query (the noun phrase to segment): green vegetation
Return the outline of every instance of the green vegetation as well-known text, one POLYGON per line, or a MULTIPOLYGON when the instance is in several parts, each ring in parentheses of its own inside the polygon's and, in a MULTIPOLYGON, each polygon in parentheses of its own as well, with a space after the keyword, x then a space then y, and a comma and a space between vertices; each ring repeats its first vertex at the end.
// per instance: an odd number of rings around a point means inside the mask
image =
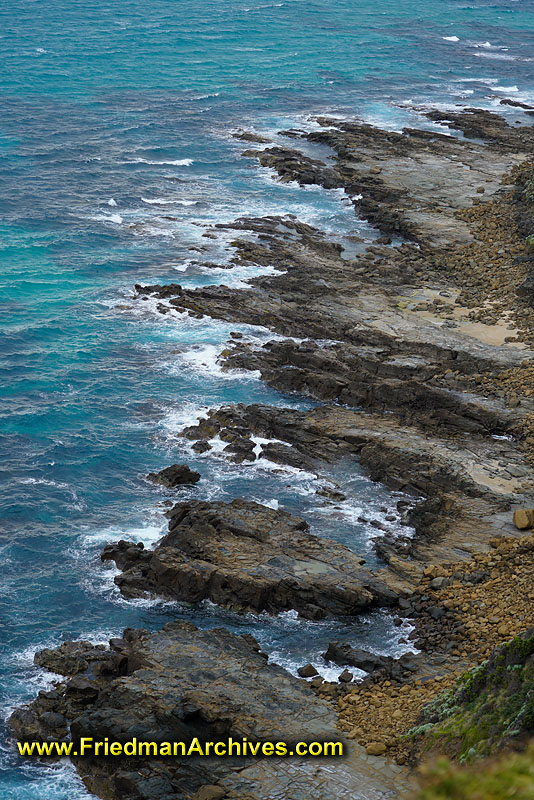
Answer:
POLYGON ((453 764, 447 759, 441 759, 432 767, 426 769, 422 776, 423 788, 417 800, 505 800, 510 797, 516 800, 531 800, 534 796, 534 745, 523 753, 507 753, 496 759, 489 759, 480 764, 468 767, 459 767, 453 764))
POLYGON ((530 172, 525 182, 522 194, 524 199, 529 203, 534 203, 534 167, 530 172))
POLYGON ((410 731, 408 735, 413 738, 422 737, 422 753, 436 750, 453 754, 462 764, 477 757, 490 755, 507 743, 534 731, 534 632, 530 631, 497 648, 489 659, 460 677, 451 689, 439 695, 423 709, 420 725, 410 731))

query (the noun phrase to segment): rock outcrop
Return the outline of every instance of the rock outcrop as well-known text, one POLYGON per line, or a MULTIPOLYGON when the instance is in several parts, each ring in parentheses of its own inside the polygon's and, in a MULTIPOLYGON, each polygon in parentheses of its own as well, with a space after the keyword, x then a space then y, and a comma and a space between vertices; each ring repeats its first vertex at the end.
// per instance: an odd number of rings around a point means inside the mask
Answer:
MULTIPOLYGON (((336 727, 335 710, 314 696, 308 684, 267 661, 251 635, 237 636, 221 628, 202 632, 190 623, 175 621, 156 633, 128 628, 120 639, 112 639, 108 648, 84 642, 66 643, 56 651, 44 651, 36 657, 38 663, 65 675, 67 679, 50 692, 42 692, 30 706, 14 712, 9 725, 19 740, 72 740, 77 744, 82 737, 126 743, 133 740, 161 742, 222 741, 253 742, 344 741, 336 727)), ((294 757, 261 759, 234 755, 225 759, 208 756, 166 758, 151 754, 138 757, 97 758, 91 753, 71 758, 89 790, 107 800, 190 800, 191 796, 260 799, 282 795, 289 800, 297 800, 304 796, 328 800, 334 795, 347 800, 368 798, 370 791, 378 799, 390 797, 395 783, 402 783, 403 775, 387 775, 355 760, 359 750, 355 745, 349 758, 320 761, 294 757)))
POLYGON ((207 599, 228 607, 274 613, 294 609, 307 618, 316 619, 331 615, 352 615, 370 606, 393 604, 398 597, 382 581, 362 566, 363 560, 341 544, 309 534, 307 522, 285 512, 271 509, 256 503, 238 499, 229 503, 196 501, 176 504, 170 512, 169 532, 152 551, 124 541, 107 546, 102 555, 103 560, 113 560, 123 572, 114 579, 126 597, 137 597, 148 593, 195 603, 207 599))
POLYGON ((184 485, 192 485, 196 483, 200 480, 200 473, 192 470, 186 465, 178 465, 174 464, 162 470, 158 473, 149 473, 146 478, 154 483, 156 483, 168 488, 173 488, 184 485))

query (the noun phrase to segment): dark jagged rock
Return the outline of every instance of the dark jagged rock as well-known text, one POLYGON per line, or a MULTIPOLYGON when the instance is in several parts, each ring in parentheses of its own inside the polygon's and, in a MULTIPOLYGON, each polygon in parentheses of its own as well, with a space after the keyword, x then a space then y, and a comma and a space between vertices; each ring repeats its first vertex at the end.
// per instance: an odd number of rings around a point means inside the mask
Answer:
MULTIPOLYGON (((181 742, 234 739, 256 741, 341 740, 335 725, 335 712, 315 696, 306 683, 295 678, 278 666, 268 665, 252 637, 239 637, 221 628, 202 632, 190 623, 177 621, 167 624, 159 633, 127 629, 120 640, 112 640, 110 648, 92 646, 89 642, 70 642, 36 659, 60 670, 68 679, 53 692, 42 692, 30 706, 13 712, 10 722, 12 732, 20 740, 92 739, 126 742, 131 740, 181 742), (118 652, 127 660, 127 672, 106 668, 118 652), (88 663, 84 672, 79 673, 80 661, 72 662, 72 654, 88 663)), ((103 758, 88 754, 72 758, 88 789, 107 800, 185 800, 205 786, 217 786, 225 796, 236 776, 248 787, 249 797, 262 798, 284 785, 289 770, 302 762, 298 759, 278 760, 269 777, 259 780, 254 759, 242 757, 218 758, 159 758, 155 756, 103 758)), ((308 777, 308 786, 313 786, 313 769, 308 777)))
POLYGON ((329 189, 343 187, 343 182, 333 169, 327 167, 325 163, 319 160, 313 159, 297 151, 280 147, 273 147, 261 151, 257 150, 244 151, 243 155, 250 157, 257 157, 262 166, 276 169, 282 181, 286 182, 296 180, 302 185, 315 184, 319 183, 329 189))
POLYGON ((257 143, 269 143, 272 141, 266 137, 260 135, 250 131, 240 131, 232 134, 233 138, 235 138, 239 140, 252 142, 257 143))
POLYGON ((312 664, 308 664, 299 668, 298 671, 299 676, 303 678, 313 678, 318 676, 319 674, 318 672, 312 664))
MULTIPOLYGON (((417 501, 401 507, 404 523, 416 528, 417 537, 387 536, 376 543, 376 548, 392 570, 402 575, 403 580, 413 578, 429 560, 458 560, 463 549, 466 558, 470 557, 470 546, 482 546, 489 538, 489 531, 498 532, 503 523, 494 513, 506 511, 529 488, 525 481, 529 471, 514 442, 485 436, 456 437, 444 427, 439 431, 432 427, 432 435, 422 430, 408 411, 400 418, 393 414, 366 413, 338 406, 323 406, 307 411, 261 405, 224 406, 210 412, 208 418, 184 430, 182 435, 193 441, 204 436, 231 435, 232 430, 284 442, 307 460, 312 459, 314 472, 319 469, 318 460, 329 463, 356 456, 372 479, 381 481, 391 488, 416 495, 417 501), (526 476, 513 478, 509 470, 526 476), (417 560, 409 563, 410 556, 417 560)), ((499 415, 497 408, 488 403, 483 413, 499 415)), ((511 517, 506 529, 513 532, 511 517)), ((307 468, 304 460, 300 467, 307 468)))
POLYGON ((200 480, 201 474, 192 470, 186 465, 178 465, 174 464, 162 470, 158 473, 149 473, 146 478, 154 483, 160 484, 168 488, 174 488, 183 485, 191 485, 196 483, 200 480))
POLYGON ((323 656, 326 661, 335 663, 341 666, 351 666, 376 676, 376 673, 398 681, 403 679, 410 674, 416 671, 418 667, 418 658, 411 654, 405 654, 397 658, 378 655, 352 646, 344 642, 331 642, 323 656))
POLYGON ((330 615, 350 615, 372 605, 386 605, 395 602, 397 596, 382 581, 362 566, 362 559, 340 544, 311 535, 306 522, 285 512, 271 509, 253 502, 235 500, 230 503, 196 501, 177 504, 170 513, 169 532, 151 552, 124 541, 106 547, 102 554, 102 560, 113 560, 123 572, 114 580, 126 597, 135 597, 150 593, 192 602, 208 599, 216 603, 237 608, 275 613, 295 608, 302 616, 315 619, 330 615))

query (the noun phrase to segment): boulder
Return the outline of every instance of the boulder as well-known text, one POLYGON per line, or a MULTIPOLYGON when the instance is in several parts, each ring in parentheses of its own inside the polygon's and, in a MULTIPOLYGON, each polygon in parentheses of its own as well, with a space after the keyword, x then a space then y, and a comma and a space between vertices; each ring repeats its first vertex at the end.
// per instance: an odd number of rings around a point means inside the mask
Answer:
POLYGON ((519 509, 514 512, 513 517, 513 522, 516 528, 520 530, 526 530, 534 527, 534 509, 519 509))
POLYGON ((366 751, 368 755, 376 756, 383 755, 386 751, 386 747, 383 743, 379 742, 370 742, 366 747, 366 751))
POLYGON ((192 470, 186 465, 180 465, 174 464, 162 470, 158 473, 149 473, 146 478, 154 483, 162 485, 168 488, 174 488, 181 485, 191 485, 197 483, 200 479, 200 473, 192 470))
POLYGON ((300 677, 305 678, 313 678, 318 676, 319 674, 313 665, 310 663, 302 667, 297 670, 300 677))
POLYGON ((193 795, 192 800, 221 800, 226 794, 226 790, 220 786, 212 785, 206 785, 202 787, 193 795))

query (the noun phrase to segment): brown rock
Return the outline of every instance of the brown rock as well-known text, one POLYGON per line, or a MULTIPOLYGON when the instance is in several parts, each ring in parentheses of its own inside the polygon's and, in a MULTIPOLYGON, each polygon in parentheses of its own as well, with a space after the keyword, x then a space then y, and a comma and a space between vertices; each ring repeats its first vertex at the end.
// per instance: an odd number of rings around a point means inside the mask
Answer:
POLYGON ((383 743, 377 742, 370 742, 366 747, 366 751, 368 755, 372 755, 376 756, 383 755, 386 751, 386 747, 383 743))
POLYGON ((313 678, 319 675, 319 674, 313 665, 309 663, 309 664, 299 668, 298 671, 299 676, 303 678, 313 678))
POLYGON ((514 512, 513 518, 513 522, 516 527, 520 530, 525 530, 534 527, 534 509, 519 509, 514 512))
POLYGON ((362 559, 337 542, 312 535, 306 522, 281 510, 274 510, 254 502, 237 499, 230 503, 194 501, 176 504, 170 512, 169 532, 153 550, 142 550, 126 542, 108 545, 100 556, 104 560, 113 560, 123 572, 114 580, 126 597, 138 597, 155 594, 189 602, 199 602, 207 598, 216 604, 273 613, 293 608, 308 619, 318 619, 330 615, 352 615, 365 608, 375 605, 391 605, 397 597, 379 578, 362 566, 362 559))
POLYGON ((214 785, 205 785, 198 790, 193 796, 191 800, 220 800, 225 796, 226 792, 222 787, 214 785))

